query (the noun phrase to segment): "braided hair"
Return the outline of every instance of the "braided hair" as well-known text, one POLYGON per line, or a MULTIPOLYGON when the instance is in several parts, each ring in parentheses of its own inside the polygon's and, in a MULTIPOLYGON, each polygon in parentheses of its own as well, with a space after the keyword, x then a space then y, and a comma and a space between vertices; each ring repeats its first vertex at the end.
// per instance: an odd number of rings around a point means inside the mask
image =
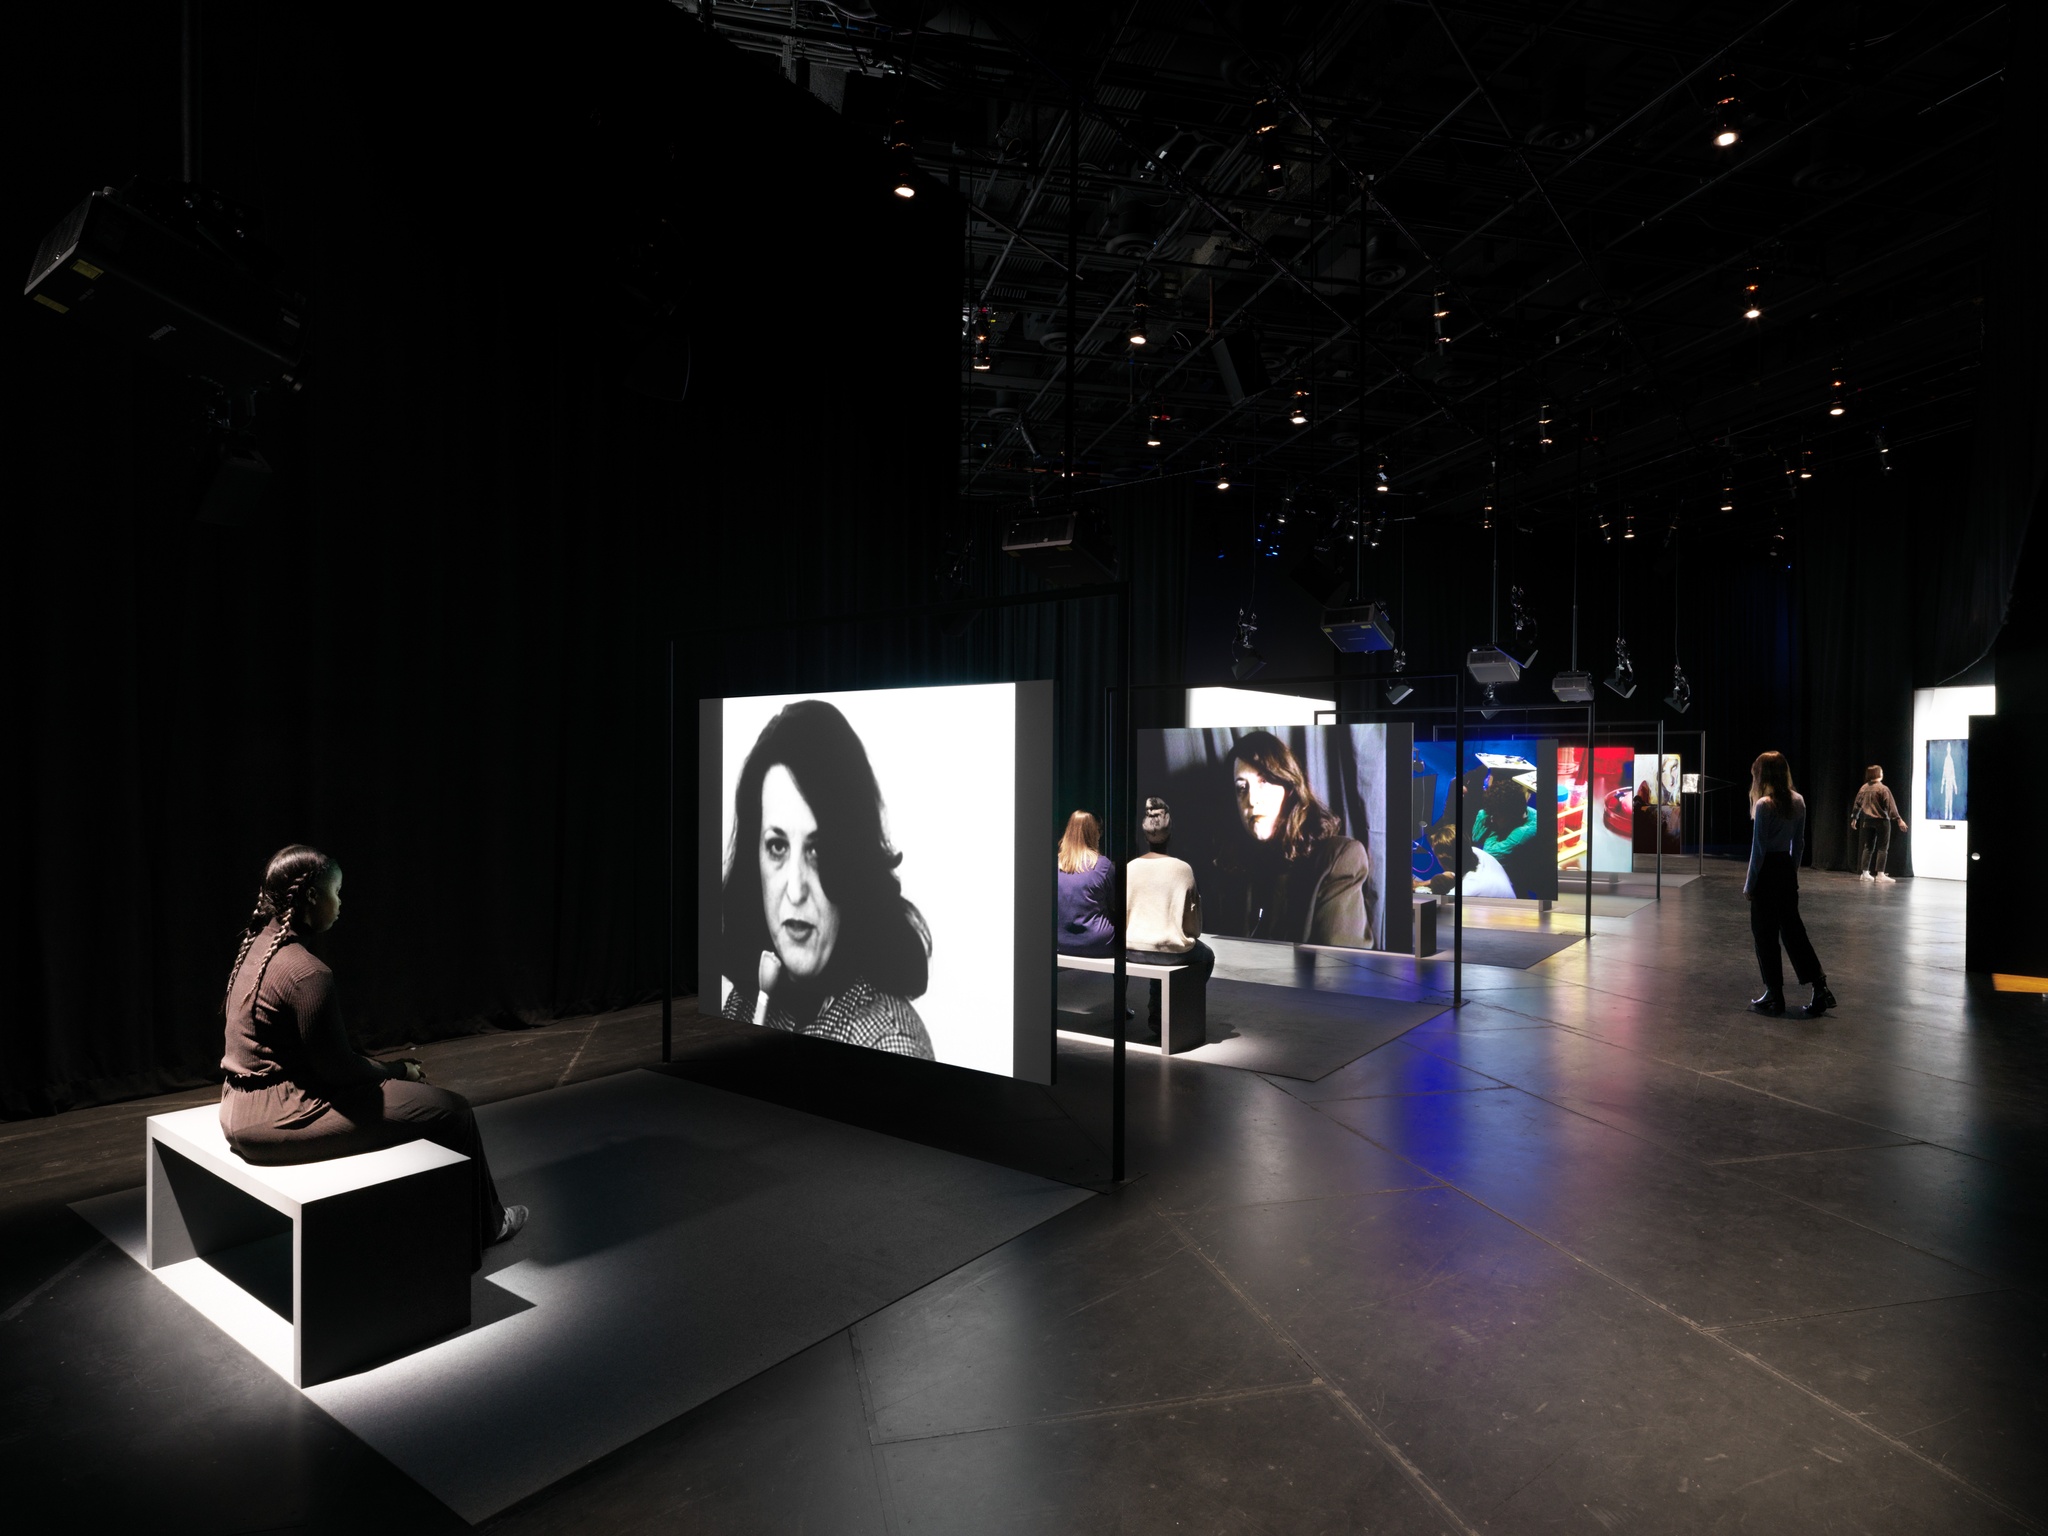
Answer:
POLYGON ((256 937, 274 920, 279 929, 262 957, 250 995, 252 1014, 271 960, 284 943, 296 941, 309 929, 314 896, 337 867, 330 857, 307 845, 289 845, 273 855, 267 864, 253 910, 245 922, 222 1002, 223 1017, 228 1012, 235 990, 235 984, 256 937))

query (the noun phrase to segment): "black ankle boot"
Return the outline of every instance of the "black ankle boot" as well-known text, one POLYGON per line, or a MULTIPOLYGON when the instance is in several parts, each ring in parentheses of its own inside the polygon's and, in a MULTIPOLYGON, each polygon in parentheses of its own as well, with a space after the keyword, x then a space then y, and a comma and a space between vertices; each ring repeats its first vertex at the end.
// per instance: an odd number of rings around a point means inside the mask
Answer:
POLYGON ((1800 1010, 1801 1015, 1808 1018, 1819 1018, 1838 1004, 1824 978, 1814 983, 1812 1001, 1800 1010))
POLYGON ((1766 1015, 1781 1015, 1786 1011, 1782 989, 1777 987, 1766 987, 1763 993, 1749 1002, 1750 1011, 1766 1015))

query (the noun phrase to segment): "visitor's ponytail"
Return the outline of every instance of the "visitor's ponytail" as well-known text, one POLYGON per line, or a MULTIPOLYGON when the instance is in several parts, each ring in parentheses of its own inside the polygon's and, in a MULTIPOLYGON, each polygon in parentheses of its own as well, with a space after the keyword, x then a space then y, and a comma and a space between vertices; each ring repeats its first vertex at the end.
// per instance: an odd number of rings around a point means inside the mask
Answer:
POLYGON ((237 979, 255 939, 270 922, 277 922, 278 932, 263 955, 250 995, 252 1015, 270 962, 283 944, 299 939, 310 920, 312 898, 335 868, 332 858, 307 845, 289 845, 272 856, 263 876, 254 908, 246 921, 221 1005, 224 1017, 230 1009, 237 979))

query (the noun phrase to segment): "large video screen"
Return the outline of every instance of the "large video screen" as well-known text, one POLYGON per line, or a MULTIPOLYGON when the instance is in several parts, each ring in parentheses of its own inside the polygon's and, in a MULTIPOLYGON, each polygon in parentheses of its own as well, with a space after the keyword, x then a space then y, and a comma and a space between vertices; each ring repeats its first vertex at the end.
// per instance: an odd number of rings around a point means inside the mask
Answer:
MULTIPOLYGON (((1632 748, 1624 746, 1595 746, 1592 757, 1590 786, 1586 796, 1590 809, 1590 835, 1591 869, 1596 873, 1628 873, 1632 871, 1635 817, 1633 773, 1635 756, 1632 748)), ((1571 756, 1575 771, 1584 774, 1584 748, 1559 748, 1561 789, 1567 753, 1571 756)), ((1561 847, 1565 832, 1561 821, 1560 831, 1561 847)), ((1561 867, 1581 867, 1561 863, 1561 867)))
POLYGON ((1636 753, 1633 760, 1635 811, 1633 849, 1637 853, 1655 854, 1660 851, 1667 854, 1679 854, 1683 845, 1683 817, 1681 760, 1678 753, 1665 753, 1660 761, 1656 753, 1636 753))
POLYGON ((1052 684, 1026 683, 718 699, 700 701, 699 1007, 728 1019, 1033 1081, 1050 1082, 1055 862, 1052 796, 1052 684))
POLYGON ((1925 803, 1923 814, 1927 820, 1942 823, 1962 823, 1969 819, 1968 738, 1929 739, 1926 744, 1925 803))
POLYGON ((1193 866, 1206 931, 1227 936, 1342 948, 1409 949, 1408 883, 1402 871, 1408 784, 1388 767, 1406 759, 1412 726, 1376 725, 1284 725, 1142 731, 1138 734, 1134 794, 1138 806, 1154 795, 1169 802, 1173 834, 1165 852, 1193 866))
POLYGON ((1558 893, 1557 740, 1543 739, 1466 740, 1461 764, 1454 741, 1417 742, 1413 752, 1413 816, 1411 864, 1416 889, 1445 893, 1457 888, 1474 897, 1556 900, 1558 893), (1455 867, 1457 828, 1456 784, 1460 771, 1464 774, 1465 870, 1461 881, 1455 867))

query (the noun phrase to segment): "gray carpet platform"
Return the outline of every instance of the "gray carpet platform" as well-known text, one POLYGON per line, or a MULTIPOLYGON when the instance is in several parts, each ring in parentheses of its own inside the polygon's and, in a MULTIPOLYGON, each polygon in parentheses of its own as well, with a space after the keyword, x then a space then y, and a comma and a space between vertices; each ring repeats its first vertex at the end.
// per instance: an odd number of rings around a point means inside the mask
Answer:
MULTIPOLYGON (((1466 964, 1527 969, 1583 941, 1581 932, 1561 933, 1470 925, 1463 931, 1463 959, 1466 964)), ((1452 936, 1448 927, 1440 927, 1438 931, 1440 950, 1430 961, 1448 963, 1452 960, 1452 936)))
MULTIPOLYGON (((1172 1057, 1306 1081, 1322 1078, 1444 1011, 1445 1002, 1405 1000, 1214 978, 1208 984, 1208 1044, 1172 1057)), ((1076 1034, 1110 1039, 1110 977, 1062 971, 1059 992, 1059 1027, 1076 1034)), ((1142 983, 1130 988, 1134 1031, 1145 1019, 1146 995, 1142 983)))
MULTIPOLYGON (((307 1397, 466 1519, 476 1523, 1088 1198, 1087 1191, 652 1072, 637 1071, 486 1106, 477 1111, 503 1198, 534 1208, 526 1233, 488 1255, 471 1328, 400 1360, 308 1390, 307 1397)), ((140 1189, 73 1207, 139 1262, 144 1222, 140 1189)))

